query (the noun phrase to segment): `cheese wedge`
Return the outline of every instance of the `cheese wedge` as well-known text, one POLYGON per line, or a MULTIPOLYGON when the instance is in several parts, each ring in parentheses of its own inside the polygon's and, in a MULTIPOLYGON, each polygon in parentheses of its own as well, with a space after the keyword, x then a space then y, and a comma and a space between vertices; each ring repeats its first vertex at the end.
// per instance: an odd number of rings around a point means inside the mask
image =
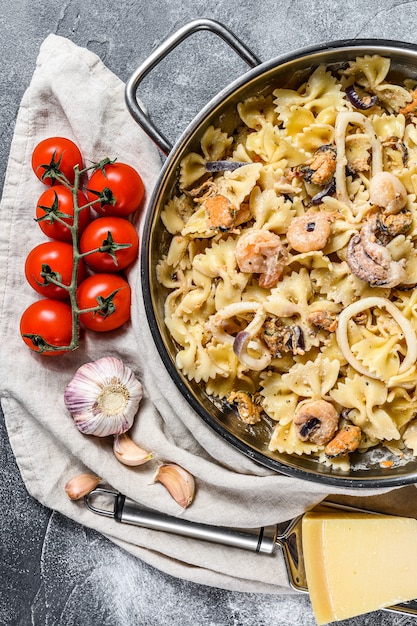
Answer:
POLYGON ((320 625, 349 618, 399 603, 417 598, 417 520, 392 516, 337 511, 333 512, 312 512, 305 513, 302 520, 302 542, 307 584, 316 621, 320 625))

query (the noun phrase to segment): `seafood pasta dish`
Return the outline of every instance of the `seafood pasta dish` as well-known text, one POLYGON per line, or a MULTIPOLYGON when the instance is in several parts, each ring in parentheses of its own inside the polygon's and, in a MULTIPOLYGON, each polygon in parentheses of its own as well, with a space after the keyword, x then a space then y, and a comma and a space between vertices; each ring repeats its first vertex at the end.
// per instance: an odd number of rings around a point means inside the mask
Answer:
POLYGON ((397 84, 389 78, 390 60, 377 55, 359 57, 335 72, 320 64, 297 90, 278 86, 269 94, 240 101, 236 113, 237 123, 232 133, 211 125, 201 138, 200 150, 186 155, 181 161, 178 190, 163 208, 162 221, 171 238, 167 254, 161 254, 157 269, 158 282, 167 290, 164 321, 177 348, 176 365, 187 378, 200 384, 211 398, 229 404, 247 428, 255 429, 265 418, 274 422, 268 449, 293 455, 308 455, 329 466, 348 471, 350 453, 366 451, 380 443, 389 453, 388 467, 406 455, 417 456, 417 289, 417 89, 412 79, 397 84))

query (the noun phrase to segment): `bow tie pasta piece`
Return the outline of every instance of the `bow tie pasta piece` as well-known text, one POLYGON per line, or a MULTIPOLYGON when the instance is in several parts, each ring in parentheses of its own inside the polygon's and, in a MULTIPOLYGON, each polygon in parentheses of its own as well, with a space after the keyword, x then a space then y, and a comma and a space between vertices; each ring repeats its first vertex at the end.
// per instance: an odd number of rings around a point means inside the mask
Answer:
POLYGON ((216 182, 216 185, 218 193, 228 198, 233 205, 238 208, 249 195, 259 178, 262 167, 260 163, 254 163, 245 165, 233 171, 225 172, 223 176, 219 177, 216 182))
POLYGON ((342 87, 335 77, 322 65, 313 72, 307 82, 297 91, 291 89, 279 88, 274 90, 273 94, 275 98, 274 102, 279 119, 283 121, 285 125, 291 111, 291 107, 295 105, 301 106, 307 110, 313 112, 315 116, 319 115, 321 111, 330 107, 334 107, 340 109, 346 107, 346 103, 342 87))
POLYGON ((332 263, 331 269, 325 268, 312 269, 310 273, 311 280, 314 286, 314 291, 329 300, 346 306, 356 299, 356 288, 355 281, 346 262, 332 263))
POLYGON ((268 123, 275 125, 277 124, 277 118, 273 103, 272 96, 256 96, 247 98, 245 101, 238 103, 237 107, 237 111, 242 121, 249 129, 258 130, 268 123))
POLYGON ((399 431, 394 421, 383 407, 386 401, 388 392, 386 387, 382 382, 354 374, 352 378, 345 378, 345 382, 337 384, 336 388, 331 391, 330 395, 334 401, 347 408, 352 409, 349 413, 349 418, 354 424, 358 426, 373 440, 397 440, 401 437, 399 431))
POLYGON ((278 234, 285 234, 290 224, 296 213, 296 209, 293 202, 278 194, 274 190, 270 189, 261 190, 259 186, 255 186, 250 195, 249 204, 251 213, 255 220, 253 227, 255 229, 265 228, 278 234))
POLYGON ((307 315, 309 308, 308 303, 313 295, 313 288, 309 274, 305 268, 301 268, 299 273, 293 272, 282 280, 277 287, 272 288, 270 294, 266 297, 265 310, 279 318, 286 318, 296 316, 303 318, 307 315))
POLYGON ((268 448, 272 451, 276 451, 283 453, 301 455, 310 455, 319 451, 319 445, 313 443, 301 441, 297 435, 297 432, 293 422, 287 424, 277 423, 274 428, 268 448))
POLYGON ((211 125, 204 133, 201 142, 201 149, 206 161, 217 161, 223 159, 228 152, 233 142, 233 138, 228 136, 227 133, 220 131, 222 130, 211 125))
POLYGON ((237 264, 234 252, 236 247, 236 239, 229 238, 213 244, 211 248, 207 248, 204 253, 197 254, 193 260, 193 268, 208 278, 216 280, 216 286, 214 295, 215 303, 215 309, 219 311, 231 302, 239 301, 244 290, 248 282, 249 277, 238 271, 237 264))
POLYGON ((403 438, 406 446, 413 451, 415 456, 417 453, 417 420, 412 420, 404 432, 403 438))
POLYGON ((173 235, 181 233, 186 223, 193 213, 194 211, 193 200, 184 194, 179 195, 181 196, 174 196, 165 206, 161 214, 161 219, 166 230, 173 235))
POLYGON ((280 374, 268 371, 261 376, 261 396, 264 398, 262 403, 265 411, 274 421, 278 421, 284 425, 288 424, 292 421, 295 410, 298 403, 298 396, 283 380, 280 374))
POLYGON ((204 345, 205 329, 201 324, 190 324, 186 323, 179 318, 172 317, 166 319, 166 324, 171 334, 180 347, 176 357, 177 366, 185 373, 190 380, 195 380, 197 383, 202 381, 207 382, 209 378, 214 378, 218 375, 222 376, 224 373, 222 366, 211 359, 204 345))
POLYGON ((305 163, 312 155, 294 144, 284 131, 275 126, 267 122, 263 128, 248 135, 246 142, 247 149, 255 154, 263 161, 270 163, 281 162, 284 158, 287 162, 289 167, 294 167, 305 163))
POLYGON ((398 112, 400 108, 405 107, 407 103, 411 101, 410 92, 404 87, 386 82, 387 75, 390 68, 390 60, 377 55, 366 55, 363 57, 358 57, 355 62, 350 62, 350 66, 358 76, 357 82, 369 92, 377 95, 379 99, 393 109, 398 112))
POLYGON ((182 160, 180 164, 180 170, 179 185, 181 190, 186 190, 192 187, 198 181, 204 177, 206 173, 206 169, 205 165, 207 161, 217 161, 223 158, 232 144, 233 139, 219 129, 213 126, 209 126, 203 135, 200 144, 203 155, 193 152, 186 155, 182 160))
POLYGON ((340 364, 337 360, 331 361, 319 357, 314 361, 310 361, 304 364, 299 362, 293 366, 288 373, 282 375, 282 381, 288 388, 300 397, 307 398, 325 398, 326 396, 334 386, 338 379, 340 364))

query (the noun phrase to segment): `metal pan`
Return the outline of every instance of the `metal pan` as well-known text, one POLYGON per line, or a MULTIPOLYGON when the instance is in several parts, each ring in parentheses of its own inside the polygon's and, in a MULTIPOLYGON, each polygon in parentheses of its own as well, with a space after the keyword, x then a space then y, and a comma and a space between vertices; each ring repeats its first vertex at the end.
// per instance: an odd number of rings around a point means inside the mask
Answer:
MULTIPOLYGON (((271 556, 278 548, 283 555, 289 583, 294 590, 304 593, 308 593, 302 548, 302 515, 290 520, 271 526, 244 530, 212 526, 165 515, 142 507, 122 494, 104 487, 98 487, 84 497, 85 505, 94 513, 112 518, 117 522, 178 535, 196 540, 209 542, 271 556)), ((417 599, 412 601, 385 608, 393 612, 417 615, 417 599)), ((328 502, 315 509, 331 510, 336 508, 349 512, 365 512, 361 509, 328 502)))
POLYGON ((379 40, 348 40, 332 42, 283 55, 263 63, 236 37, 221 24, 208 20, 198 20, 185 26, 163 43, 133 74, 126 85, 126 103, 131 114, 167 156, 150 202, 149 210, 145 219, 141 253, 141 276, 146 312, 155 344, 170 375, 180 391, 194 410, 216 433, 241 452, 260 464, 283 474, 336 486, 359 488, 391 487, 417 482, 417 459, 406 457, 399 463, 397 458, 390 469, 381 467, 378 454, 352 456, 352 464, 349 473, 325 467, 313 459, 268 451, 268 445, 273 424, 266 419, 261 428, 254 429, 241 424, 227 406, 213 402, 199 385, 186 379, 176 367, 175 360, 177 349, 164 324, 164 302, 167 295, 157 282, 155 268, 162 252, 167 250, 169 238, 162 225, 160 215, 163 207, 177 189, 179 163, 186 153, 198 150, 200 140, 207 127, 213 124, 226 130, 233 128, 237 103, 252 95, 267 94, 275 86, 297 87, 320 63, 336 69, 359 56, 369 54, 379 54, 390 58, 393 78, 398 75, 417 78, 417 47, 407 43, 379 40), (201 30, 209 30, 223 39, 250 65, 250 70, 223 90, 204 107, 172 146, 144 111, 137 97, 141 81, 162 59, 187 37, 201 30))

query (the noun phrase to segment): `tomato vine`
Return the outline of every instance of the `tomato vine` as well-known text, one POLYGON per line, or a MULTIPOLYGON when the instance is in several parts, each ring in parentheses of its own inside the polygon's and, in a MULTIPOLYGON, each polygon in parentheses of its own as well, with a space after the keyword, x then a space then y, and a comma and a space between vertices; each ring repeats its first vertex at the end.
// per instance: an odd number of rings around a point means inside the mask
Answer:
MULTIPOLYGON (((80 217, 98 202, 107 203, 109 195, 109 188, 105 188, 92 199, 82 192, 82 182, 87 175, 93 176, 99 170, 105 178, 106 167, 115 165, 115 160, 106 158, 85 168, 78 163, 73 166, 73 175, 68 176, 59 169, 62 156, 53 151, 49 164, 41 162, 42 175, 34 168, 35 173, 40 180, 51 186, 51 190, 56 185, 65 187, 71 193, 73 206, 73 216, 60 210, 56 192, 51 206, 38 205, 44 214, 37 213, 36 221, 58 224, 69 231, 71 244, 59 244, 62 246, 71 245, 73 251, 71 277, 69 284, 64 283, 60 274, 52 267, 52 263, 42 263, 36 277, 31 276, 29 281, 40 294, 43 286, 53 285, 67 293, 63 297, 68 300, 71 311, 71 336, 69 341, 61 342, 61 334, 65 339, 69 333, 59 333, 59 341, 52 342, 44 337, 51 334, 42 321, 45 332, 39 332, 32 323, 30 307, 22 315, 20 329, 22 338, 31 349, 40 354, 59 354, 79 348, 81 327, 99 331, 120 327, 130 316, 130 289, 127 281, 119 275, 112 280, 112 275, 100 273, 97 278, 105 278, 104 282, 97 281, 102 289, 104 284, 108 290, 96 293, 93 302, 83 295, 83 299, 88 304, 83 307, 79 305, 78 289, 87 279, 83 278, 80 285, 80 270, 84 273, 84 259, 88 264, 88 256, 97 254, 108 255, 114 264, 114 271, 118 271, 116 253, 132 246, 131 242, 115 241, 111 231, 107 231, 102 241, 91 249, 80 251, 80 217), (121 303, 119 294, 126 287, 128 291, 124 296, 123 313, 116 312, 121 303), (111 323, 103 324, 103 320, 115 315, 111 323), (98 323, 93 322, 96 315, 98 323), (109 288, 114 283, 116 288, 109 288), (85 324, 79 321, 85 319, 85 324)), ((40 300, 44 303, 50 318, 57 308, 50 300, 40 300)), ((56 313, 68 320, 67 310, 64 304, 60 303, 61 309, 56 313)), ((38 303, 36 314, 42 311, 42 305, 38 303)), ((128 166, 140 180, 139 174, 128 166)), ((126 164, 117 164, 124 168, 126 164)), ((45 232, 43 222, 41 228, 45 232)), ((92 263, 91 270, 95 271, 92 263)))

